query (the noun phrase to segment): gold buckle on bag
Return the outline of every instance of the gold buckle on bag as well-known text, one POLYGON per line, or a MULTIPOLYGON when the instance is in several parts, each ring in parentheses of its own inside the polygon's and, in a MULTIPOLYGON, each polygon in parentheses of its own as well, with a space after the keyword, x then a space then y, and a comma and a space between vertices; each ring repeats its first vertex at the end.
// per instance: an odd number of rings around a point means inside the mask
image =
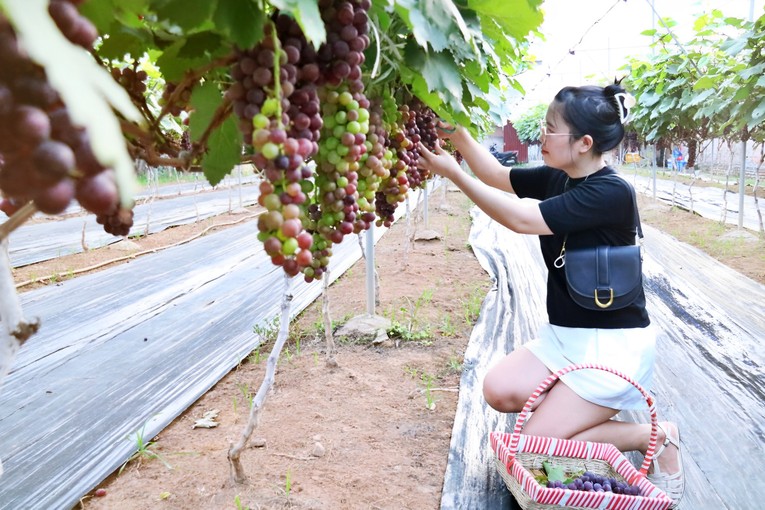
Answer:
POLYGON ((603 309, 607 308, 613 304, 614 298, 614 293, 613 288, 610 288, 610 300, 606 303, 605 304, 600 301, 598 295, 598 289, 596 288, 594 292, 594 299, 597 306, 603 309))

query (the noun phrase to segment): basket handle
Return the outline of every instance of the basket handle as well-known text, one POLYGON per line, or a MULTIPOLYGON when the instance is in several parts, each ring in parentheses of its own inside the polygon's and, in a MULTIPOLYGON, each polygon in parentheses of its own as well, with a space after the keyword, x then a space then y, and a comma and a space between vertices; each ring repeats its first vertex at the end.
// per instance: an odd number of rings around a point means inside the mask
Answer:
POLYGON ((646 392, 642 386, 630 377, 612 368, 602 365, 585 363, 587 364, 572 364, 547 377, 530 396, 517 418, 509 447, 510 458, 514 458, 518 451, 521 431, 527 419, 533 405, 541 395, 547 391, 551 385, 562 376, 572 372, 584 369, 595 369, 605 371, 620 377, 634 386, 643 396, 647 402, 651 419, 651 431, 648 447, 640 471, 644 477, 647 473, 654 455, 658 436, 658 420, 655 405, 652 397, 646 392))

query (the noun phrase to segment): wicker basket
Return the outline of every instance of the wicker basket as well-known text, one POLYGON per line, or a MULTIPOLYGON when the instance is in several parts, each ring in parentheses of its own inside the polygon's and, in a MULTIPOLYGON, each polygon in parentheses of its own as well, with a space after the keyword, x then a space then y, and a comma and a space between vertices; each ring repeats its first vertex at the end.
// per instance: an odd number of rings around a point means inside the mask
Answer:
POLYGON ((530 397, 517 419, 513 433, 491 432, 490 437, 491 447, 495 453, 497 469, 521 508, 525 510, 561 509, 642 510, 664 510, 670 508, 672 501, 665 493, 653 485, 645 476, 652 460, 657 442, 658 423, 653 400, 641 386, 629 377, 611 368, 594 364, 570 365, 545 379, 530 397), (639 390, 647 401, 651 417, 652 429, 646 454, 640 470, 636 470, 621 452, 611 444, 532 436, 520 433, 534 403, 552 384, 565 374, 582 369, 597 369, 612 373, 628 381, 639 390), (636 496, 606 492, 588 492, 566 489, 544 487, 537 482, 530 470, 542 468, 542 463, 548 459, 568 472, 584 470, 639 486, 641 495, 636 496))

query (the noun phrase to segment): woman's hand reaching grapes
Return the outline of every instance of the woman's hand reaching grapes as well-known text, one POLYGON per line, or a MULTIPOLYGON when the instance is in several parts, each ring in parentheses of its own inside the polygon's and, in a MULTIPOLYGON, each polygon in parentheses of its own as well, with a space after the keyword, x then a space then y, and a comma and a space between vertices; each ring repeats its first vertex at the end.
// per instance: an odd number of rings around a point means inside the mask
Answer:
POLYGON ((456 131, 457 127, 453 126, 450 124, 440 120, 436 124, 436 129, 440 138, 446 138, 452 134, 456 131))
POLYGON ((432 174, 436 174, 451 179, 456 175, 463 171, 456 160, 439 145, 437 145, 434 152, 429 151, 421 142, 418 145, 419 156, 417 166, 427 170, 432 174))

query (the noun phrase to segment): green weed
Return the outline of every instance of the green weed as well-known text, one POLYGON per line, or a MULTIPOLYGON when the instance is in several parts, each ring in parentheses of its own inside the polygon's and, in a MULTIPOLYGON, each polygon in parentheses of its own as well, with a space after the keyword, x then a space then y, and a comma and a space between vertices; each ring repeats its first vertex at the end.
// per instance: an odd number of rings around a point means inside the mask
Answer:
POLYGON ((466 299, 462 300, 463 316, 465 321, 469 326, 473 326, 480 314, 480 311, 484 296, 482 289, 478 288, 474 288, 468 295, 466 299))
POLYGON ((260 324, 253 326, 253 333, 260 337, 265 344, 275 342, 278 336, 280 325, 280 318, 277 316, 268 321, 264 324, 260 324))
POLYGON ((447 363, 447 367, 450 372, 455 373, 462 373, 463 366, 461 362, 457 356, 453 354, 450 357, 447 363))
POLYGON ((118 476, 131 461, 136 461, 139 467, 142 459, 159 459, 168 469, 172 469, 172 466, 159 454, 152 450, 152 447, 157 443, 154 441, 146 441, 144 436, 145 424, 141 430, 135 432, 134 437, 137 451, 132 454, 123 464, 118 471, 118 476))

